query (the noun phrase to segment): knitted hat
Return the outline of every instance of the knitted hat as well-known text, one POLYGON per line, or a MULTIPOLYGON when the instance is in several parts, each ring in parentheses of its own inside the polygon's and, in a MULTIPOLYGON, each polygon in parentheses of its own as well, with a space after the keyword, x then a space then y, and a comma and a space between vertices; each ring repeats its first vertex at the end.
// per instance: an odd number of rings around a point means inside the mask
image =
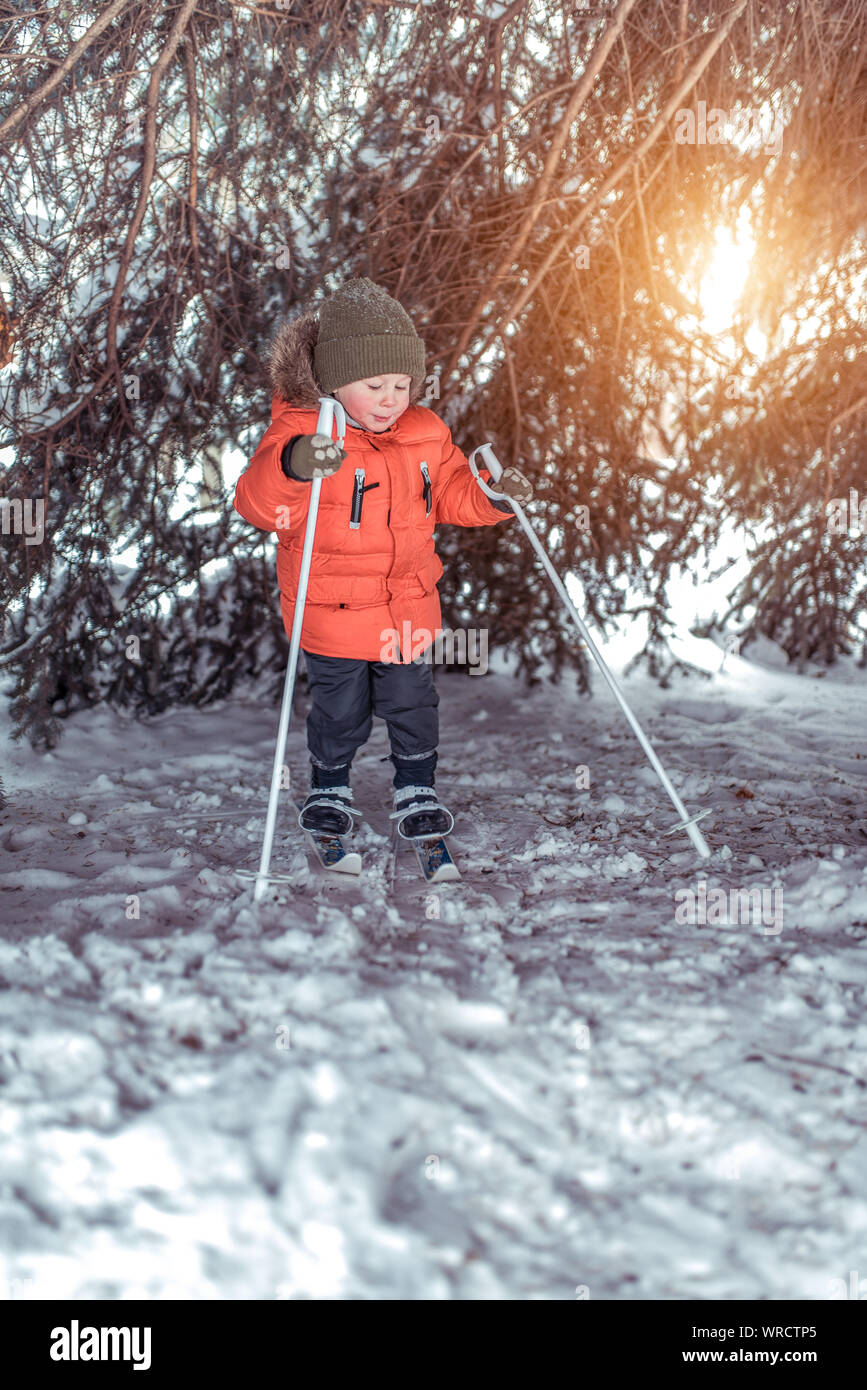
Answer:
POLYGON ((366 277, 349 280, 324 303, 319 311, 319 335, 314 351, 314 368, 321 388, 327 395, 343 385, 388 373, 409 375, 420 382, 425 374, 425 347, 406 312, 399 303, 366 277))

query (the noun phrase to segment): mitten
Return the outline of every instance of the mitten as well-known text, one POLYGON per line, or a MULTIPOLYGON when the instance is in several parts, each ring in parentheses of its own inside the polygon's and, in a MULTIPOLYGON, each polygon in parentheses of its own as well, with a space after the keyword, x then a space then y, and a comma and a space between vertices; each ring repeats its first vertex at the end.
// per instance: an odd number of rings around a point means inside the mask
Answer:
POLYGON ((292 474, 299 479, 309 481, 316 477, 326 477, 337 472, 346 456, 346 452, 326 435, 317 433, 311 436, 302 436, 296 439, 290 450, 289 463, 292 474))
MULTIPOLYGON (((503 472, 499 480, 495 483, 492 478, 488 486, 522 504, 531 500, 533 495, 533 487, 529 480, 517 468, 507 467, 503 472)), ((508 503, 498 501, 493 504, 501 510, 512 511, 508 503)))

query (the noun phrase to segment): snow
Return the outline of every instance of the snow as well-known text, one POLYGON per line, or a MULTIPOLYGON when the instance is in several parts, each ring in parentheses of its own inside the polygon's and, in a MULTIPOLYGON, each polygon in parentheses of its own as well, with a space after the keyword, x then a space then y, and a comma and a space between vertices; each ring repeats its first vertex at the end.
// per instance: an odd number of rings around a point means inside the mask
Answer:
MULTIPOLYGON (((284 793, 273 870, 290 877, 254 908, 250 884, 233 871, 258 862, 278 711, 250 692, 202 710, 179 709, 142 723, 101 707, 75 714, 55 752, 39 756, 1 730, 7 803, 0 819, 0 1132, 2 1139, 0 1293, 21 1298, 468 1299, 600 1299, 821 1299, 862 1265, 866 1227, 867 859, 863 674, 843 665, 818 678, 774 668, 775 654, 727 656, 705 643, 707 680, 677 681, 667 693, 636 673, 623 686, 691 812, 714 806, 703 826, 714 856, 698 863, 685 835, 665 836, 675 815, 601 681, 591 702, 576 695, 571 677, 527 691, 498 657, 480 682, 440 675, 442 738, 438 788, 459 815, 454 847, 465 881, 433 888, 419 880, 408 850, 398 860, 392 889, 386 875, 390 767, 381 723, 354 766, 366 868, 359 881, 329 879, 306 858, 284 793), (730 892, 779 886, 785 899, 781 931, 731 913, 730 892), (719 920, 676 922, 677 893, 701 891, 727 894, 719 920), (590 767, 589 789, 575 789, 576 766, 590 767)), ((301 715, 290 732, 288 761, 299 787, 307 768, 301 715)))

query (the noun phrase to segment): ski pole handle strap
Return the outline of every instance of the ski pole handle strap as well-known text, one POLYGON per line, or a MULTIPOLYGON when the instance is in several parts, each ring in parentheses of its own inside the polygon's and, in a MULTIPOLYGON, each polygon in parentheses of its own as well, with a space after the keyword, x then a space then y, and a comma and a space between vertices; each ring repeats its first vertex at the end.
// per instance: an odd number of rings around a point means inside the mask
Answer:
POLYGON ((469 465, 480 487, 491 500, 497 501, 505 499, 505 494, 497 492, 489 486, 479 473, 479 466, 475 459, 479 456, 482 464, 490 474, 491 480, 495 483, 499 480, 503 472, 503 467, 494 452, 491 443, 487 442, 473 450, 468 459, 469 465))

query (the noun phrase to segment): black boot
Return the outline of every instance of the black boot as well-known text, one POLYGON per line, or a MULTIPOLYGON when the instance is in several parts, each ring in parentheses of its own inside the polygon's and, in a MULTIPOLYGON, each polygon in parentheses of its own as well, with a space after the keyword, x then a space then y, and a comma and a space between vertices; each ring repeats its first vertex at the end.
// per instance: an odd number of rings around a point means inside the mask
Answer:
POLYGON ((352 830, 353 824, 352 816, 360 814, 352 808, 352 793, 348 785, 325 787, 314 787, 306 799, 298 817, 300 826, 305 829, 312 832, 342 835, 348 834, 352 830))
POLYGON ((432 786, 415 785, 394 789, 394 808, 391 819, 397 819, 397 831, 404 839, 420 839, 448 834, 454 826, 454 818, 450 811, 439 802, 436 792, 432 786))

